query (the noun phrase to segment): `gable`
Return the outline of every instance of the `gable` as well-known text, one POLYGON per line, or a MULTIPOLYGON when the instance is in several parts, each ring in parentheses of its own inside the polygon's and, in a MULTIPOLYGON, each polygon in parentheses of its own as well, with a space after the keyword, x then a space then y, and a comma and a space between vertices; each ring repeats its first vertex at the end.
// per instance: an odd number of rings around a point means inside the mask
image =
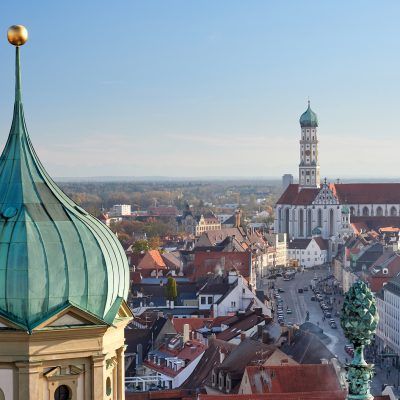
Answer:
POLYGON ((59 318, 52 322, 52 323, 46 326, 50 327, 69 326, 80 325, 87 325, 87 321, 82 320, 84 319, 79 318, 71 313, 68 313, 63 315, 59 318))
POLYGON ((338 199, 331 189, 327 186, 329 185, 324 184, 317 195, 315 199, 312 203, 314 205, 338 205, 339 203, 338 199))

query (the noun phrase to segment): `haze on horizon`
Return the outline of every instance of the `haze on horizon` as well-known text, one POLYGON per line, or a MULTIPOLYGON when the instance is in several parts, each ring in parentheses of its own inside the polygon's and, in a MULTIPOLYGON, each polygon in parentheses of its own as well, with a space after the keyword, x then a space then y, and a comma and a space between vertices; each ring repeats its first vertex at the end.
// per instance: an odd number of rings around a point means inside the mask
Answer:
POLYGON ((65 2, 21 0, 16 7, 8 1, 0 5, 3 37, 0 43, 0 145, 4 146, 11 123, 13 102, 14 66, 13 49, 7 42, 5 33, 9 25, 20 23, 27 26, 31 38, 22 50, 23 94, 27 124, 35 148, 50 174, 59 177, 124 176, 217 177, 280 177, 285 173, 297 174, 300 130, 298 118, 306 108, 308 96, 319 119, 321 177, 398 178, 397 156, 400 145, 398 111, 400 107, 399 2, 353 1, 322 2, 318 1, 286 2, 223 0, 113 1, 73 1, 65 2))

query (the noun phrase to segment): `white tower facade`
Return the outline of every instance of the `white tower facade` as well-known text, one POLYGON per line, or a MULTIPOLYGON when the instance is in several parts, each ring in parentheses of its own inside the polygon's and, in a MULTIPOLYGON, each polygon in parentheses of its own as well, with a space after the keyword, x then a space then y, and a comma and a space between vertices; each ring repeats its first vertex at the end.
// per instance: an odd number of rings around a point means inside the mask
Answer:
POLYGON ((318 156, 318 141, 317 132, 318 122, 317 115, 310 109, 310 102, 308 102, 308 109, 301 115, 300 120, 301 129, 300 150, 299 179, 299 189, 306 188, 320 188, 320 170, 318 156))

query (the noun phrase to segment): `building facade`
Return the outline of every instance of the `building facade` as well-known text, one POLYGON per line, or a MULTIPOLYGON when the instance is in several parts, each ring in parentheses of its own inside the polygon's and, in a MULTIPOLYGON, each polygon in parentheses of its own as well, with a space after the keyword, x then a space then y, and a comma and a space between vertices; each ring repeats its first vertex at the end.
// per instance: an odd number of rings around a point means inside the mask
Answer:
POLYGON ((400 355, 400 337, 399 333, 400 329, 400 280, 398 276, 387 283, 376 297, 379 320, 376 335, 376 345, 377 343, 379 353, 392 353, 400 355))

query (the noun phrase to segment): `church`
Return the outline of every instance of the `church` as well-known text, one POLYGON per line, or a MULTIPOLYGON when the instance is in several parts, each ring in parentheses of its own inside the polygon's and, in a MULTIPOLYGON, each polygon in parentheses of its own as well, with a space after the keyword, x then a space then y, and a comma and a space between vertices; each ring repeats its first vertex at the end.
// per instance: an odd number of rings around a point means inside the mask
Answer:
POLYGON ((352 224, 357 223, 362 224, 367 227, 400 226, 400 183, 328 183, 326 179, 321 183, 318 147, 319 140, 318 131, 318 118, 308 102, 308 109, 300 116, 300 147, 299 180, 297 184, 290 184, 278 200, 275 207, 274 231, 278 233, 287 233, 289 240, 289 249, 291 242, 301 243, 316 237, 320 237, 325 241, 328 252, 328 261, 337 254, 337 246, 353 233, 352 224))

